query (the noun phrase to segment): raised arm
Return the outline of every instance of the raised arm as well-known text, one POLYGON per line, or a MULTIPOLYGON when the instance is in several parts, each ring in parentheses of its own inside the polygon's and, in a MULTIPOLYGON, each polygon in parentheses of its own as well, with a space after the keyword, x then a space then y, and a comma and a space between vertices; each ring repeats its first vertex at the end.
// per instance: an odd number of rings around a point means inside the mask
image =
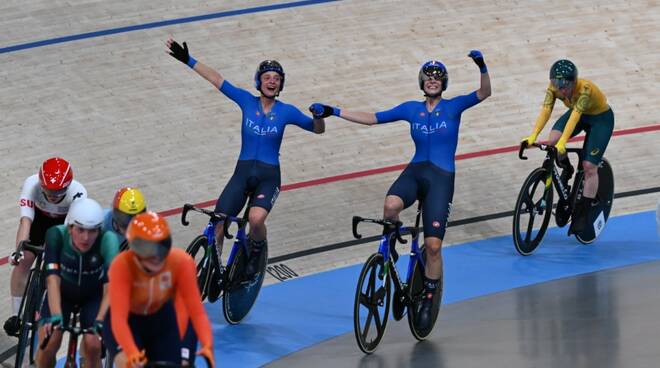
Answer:
POLYGON ((221 86, 224 80, 220 73, 208 66, 198 61, 191 56, 190 56, 186 42, 183 42, 183 47, 171 38, 166 41, 166 43, 170 55, 188 66, 195 71, 202 77, 211 83, 215 87, 219 89, 221 86))
POLYGON ((480 101, 483 101, 491 95, 491 84, 489 74, 484 60, 483 55, 479 50, 471 50, 468 55, 475 63, 479 67, 481 75, 480 80, 480 87, 477 91, 477 96, 480 101))
POLYGON ((331 116, 336 116, 344 119, 353 122, 365 125, 372 125, 377 123, 377 121, 375 113, 342 111, 338 108, 318 103, 314 103, 309 108, 315 118, 322 119, 331 116))

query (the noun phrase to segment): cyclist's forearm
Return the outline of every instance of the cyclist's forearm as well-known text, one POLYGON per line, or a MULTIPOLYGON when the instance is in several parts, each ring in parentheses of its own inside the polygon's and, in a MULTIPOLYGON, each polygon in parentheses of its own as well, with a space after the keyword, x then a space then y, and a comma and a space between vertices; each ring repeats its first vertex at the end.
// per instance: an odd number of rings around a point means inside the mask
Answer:
POLYGON ((537 135, 541 132, 549 119, 552 111, 552 109, 549 109, 545 107, 543 108, 542 108, 540 113, 537 119, 536 120, 534 128, 532 134, 537 135))
POLYGON ((340 117, 346 120, 357 123, 365 125, 373 125, 377 123, 376 115, 374 113, 362 112, 356 112, 341 110, 340 117))
POLYGON ((29 237, 32 221, 30 218, 26 217, 22 217, 20 220, 19 225, 17 232, 16 239, 16 247, 18 247, 18 245, 21 241, 29 239, 29 237))
POLYGON ((61 284, 61 277, 57 275, 49 275, 46 280, 47 284, 47 288, 48 304, 50 311, 50 315, 62 315, 60 286, 61 284))
POLYGON ((570 115, 567 123, 559 140, 565 144, 570 138, 576 127, 581 117, 581 113, 575 110, 573 110, 570 115))
POLYGON ((108 283, 105 283, 103 287, 103 295, 102 299, 96 319, 101 321, 105 319, 105 316, 109 307, 110 299, 108 289, 108 283))
POLYGON ((480 88, 477 92, 477 97, 478 97, 480 101, 482 101, 490 96, 492 92, 491 87, 491 83, 489 75, 490 74, 486 71, 485 73, 481 73, 480 82, 481 83, 480 88))
POLYGON ((223 83, 224 79, 217 71, 199 61, 194 65, 193 71, 194 70, 201 76, 208 81, 217 88, 219 89, 223 83))

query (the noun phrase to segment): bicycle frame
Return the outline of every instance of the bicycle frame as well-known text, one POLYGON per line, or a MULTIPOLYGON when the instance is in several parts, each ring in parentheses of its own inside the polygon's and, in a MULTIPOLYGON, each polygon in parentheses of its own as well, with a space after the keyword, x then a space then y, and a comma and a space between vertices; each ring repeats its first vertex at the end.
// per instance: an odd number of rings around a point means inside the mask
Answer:
POLYGON ((249 211, 249 203, 242 218, 221 214, 211 211, 197 208, 190 204, 184 204, 181 222, 185 227, 189 224, 186 220, 187 213, 191 210, 205 214, 212 218, 203 230, 203 235, 207 237, 207 243, 205 246, 205 253, 211 249, 211 260, 213 267, 220 268, 220 260, 221 254, 215 246, 215 227, 217 222, 223 222, 224 230, 224 236, 228 239, 235 237, 228 233, 229 224, 234 221, 239 227, 238 231, 227 262, 228 267, 233 263, 238 247, 242 247, 247 254, 247 239, 245 230, 249 211))
MULTIPOLYGON (((394 264, 390 259, 390 236, 383 235, 380 241, 378 252, 383 255, 384 259, 388 260, 385 264, 385 273, 390 272, 390 264, 392 265, 391 270, 393 276, 392 279, 396 289, 403 290, 405 286, 401 279, 398 271, 394 264)), ((423 268, 425 268, 425 263, 419 251, 418 241, 419 237, 416 233, 412 240, 410 251, 410 258, 408 264, 405 285, 409 285, 412 277, 414 267, 416 262, 420 262, 423 268)), ((413 233, 414 230, 408 227, 401 227, 401 232, 409 232, 413 233)))
MULTIPOLYGON (((79 325, 80 312, 79 307, 76 306, 71 314, 71 318, 67 326, 61 326, 56 328, 62 332, 69 332, 69 338, 67 348, 67 352, 65 366, 76 366, 77 351, 79 336, 86 334, 96 334, 92 328, 83 329, 79 325)), ((44 349, 48 344, 52 335, 47 335, 40 345, 40 349, 44 349)))
MULTIPOLYGON (((424 260, 419 250, 419 224, 421 216, 421 203, 419 203, 414 227, 403 227, 399 221, 395 224, 395 231, 386 235, 382 235, 379 244, 378 253, 382 255, 385 261, 384 268, 384 273, 390 272, 390 264, 393 277, 392 278, 395 288, 400 291, 404 290, 406 286, 410 284, 413 274, 414 267, 416 262, 420 262, 424 270, 426 266, 424 260), (410 248, 410 258, 408 264, 405 285, 401 280, 399 273, 391 258, 391 253, 390 242, 398 240, 402 244, 408 243, 401 236, 401 232, 406 233, 410 233, 412 237, 412 242, 410 248)), ((354 236, 359 239, 362 236, 357 233, 357 223, 363 221, 381 224, 387 226, 387 221, 383 220, 364 219, 359 217, 353 217, 353 226, 354 236)))
MULTIPOLYGON (((542 166, 548 173, 545 183, 545 191, 552 190, 552 186, 554 183, 554 186, 561 199, 569 203, 571 203, 570 199, 576 194, 576 188, 575 184, 571 190, 563 183, 557 166, 559 166, 558 159, 558 155, 555 147, 544 144, 535 144, 531 145, 547 152, 547 154, 542 165, 542 166)), ((578 155, 578 159, 577 172, 574 178, 578 178, 582 171, 581 157, 582 149, 580 148, 567 148, 567 153, 574 153, 578 155)), ((524 149, 528 147, 521 145, 519 153, 519 158, 523 160, 528 159, 523 154, 524 149)))

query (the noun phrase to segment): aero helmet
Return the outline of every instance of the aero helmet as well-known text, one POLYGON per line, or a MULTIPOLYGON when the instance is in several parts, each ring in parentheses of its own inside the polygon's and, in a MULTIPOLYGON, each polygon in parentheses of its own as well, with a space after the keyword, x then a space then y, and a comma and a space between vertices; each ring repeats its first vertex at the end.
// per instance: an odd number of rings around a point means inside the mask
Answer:
POLYGON ((267 73, 265 72, 273 71, 277 73, 281 76, 280 92, 283 90, 285 81, 285 74, 283 68, 280 63, 274 60, 263 60, 259 65, 255 73, 254 80, 256 89, 261 92, 261 79, 262 74, 267 73))
POLYGON ((70 207, 65 220, 65 225, 74 225, 81 228, 89 230, 99 228, 102 226, 104 219, 104 213, 102 208, 98 202, 90 198, 79 198, 81 199, 74 200, 70 207))
POLYGON ((147 211, 143 213, 136 215, 131 221, 126 232, 126 236, 130 249, 140 257, 144 258, 157 257, 161 262, 167 257, 172 245, 170 230, 167 222, 165 218, 154 212, 147 211))
POLYGON ((138 214, 146 211, 146 202, 143 195, 138 188, 124 187, 117 191, 113 200, 112 217, 115 224, 118 227, 125 230, 134 216, 138 214))
POLYGON ((562 59, 557 61, 551 66, 549 74, 549 78, 553 85, 557 88, 564 88, 571 83, 575 82, 577 80, 578 72, 577 68, 574 63, 566 59, 562 59))
POLYGON ((423 92, 424 87, 423 86, 425 81, 431 78, 441 81, 442 85, 442 91, 446 90, 448 85, 448 73, 446 67, 439 61, 432 60, 427 62, 423 64, 419 71, 418 80, 420 88, 423 92))
POLYGON ((48 195, 54 197, 63 197, 66 193, 68 187, 73 179, 73 172, 69 163, 61 157, 53 157, 44 161, 40 167, 38 175, 40 184, 43 191, 48 195))

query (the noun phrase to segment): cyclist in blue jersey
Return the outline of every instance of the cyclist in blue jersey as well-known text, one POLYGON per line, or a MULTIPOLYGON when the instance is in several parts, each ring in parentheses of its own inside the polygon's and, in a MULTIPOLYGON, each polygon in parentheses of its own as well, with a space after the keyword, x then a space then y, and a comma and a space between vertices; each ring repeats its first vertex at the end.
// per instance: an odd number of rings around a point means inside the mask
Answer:
POLYGON ((324 117, 334 115, 350 121, 366 125, 381 124, 402 120, 407 121, 410 125, 410 133, 416 148, 414 157, 388 191, 384 206, 384 218, 397 221, 401 211, 410 206, 418 199, 424 202, 422 207, 425 251, 427 261, 425 279, 425 296, 417 323, 422 329, 429 327, 433 296, 442 286, 442 267, 441 248, 448 219, 451 209, 454 186, 455 156, 461 115, 463 111, 479 103, 491 95, 490 78, 481 51, 473 50, 468 54, 481 70, 480 88, 472 93, 443 100, 442 95, 448 85, 448 75, 446 67, 440 61, 429 61, 422 65, 418 75, 419 88, 424 92, 425 100, 405 102, 391 109, 375 113, 361 112, 351 112, 334 107, 317 103, 311 105, 309 109, 324 117))
MULTIPOLYGON (((238 105, 242 111, 241 134, 241 148, 239 158, 233 174, 216 203, 215 211, 234 216, 238 214, 248 200, 248 194, 252 193, 252 199, 249 215, 249 243, 251 254, 247 265, 246 275, 253 275, 257 274, 259 255, 266 244, 266 232, 265 221, 278 196, 280 189, 279 151, 286 125, 291 124, 320 135, 325 129, 324 119, 320 116, 308 117, 295 106, 276 100, 284 86, 285 74, 281 65, 276 60, 266 60, 260 63, 254 75, 254 84, 260 95, 254 96, 246 90, 236 87, 221 76, 218 72, 189 55, 187 44, 183 42, 183 47, 171 38, 166 43, 171 56, 187 65, 238 105)), ((216 244, 221 250, 223 238, 223 226, 216 226, 216 244)))
POLYGON ((104 218, 102 231, 111 231, 117 235, 120 245, 126 241, 125 233, 129 223, 135 215, 147 211, 145 199, 141 191, 137 188, 127 187, 123 187, 117 191, 113 199, 113 207, 104 210, 104 218))

